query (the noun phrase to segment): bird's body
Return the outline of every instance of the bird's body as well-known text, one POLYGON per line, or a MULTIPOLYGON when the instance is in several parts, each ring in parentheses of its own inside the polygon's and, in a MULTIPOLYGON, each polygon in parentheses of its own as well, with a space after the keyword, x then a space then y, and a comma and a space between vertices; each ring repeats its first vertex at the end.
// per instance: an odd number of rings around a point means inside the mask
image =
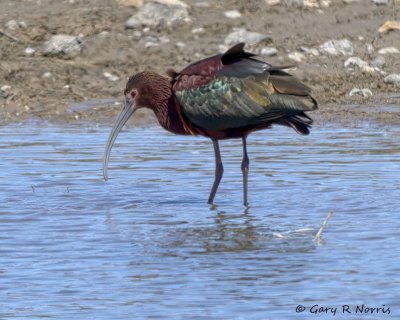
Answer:
POLYGON ((147 107, 153 110, 161 126, 172 133, 190 135, 201 135, 212 139, 216 158, 216 178, 208 201, 212 203, 223 173, 223 168, 219 150, 218 139, 243 138, 244 155, 242 164, 245 206, 247 203, 247 191, 248 159, 246 147, 246 137, 251 132, 271 127, 272 123, 291 127, 301 134, 308 134, 312 121, 304 112, 317 109, 317 103, 311 95, 311 90, 294 77, 284 71, 283 67, 274 67, 264 62, 254 59, 254 54, 243 51, 244 44, 238 44, 223 54, 219 54, 191 64, 180 72, 168 71, 169 78, 150 72, 141 72, 130 78, 125 89, 127 103, 115 125, 108 141, 104 162, 104 175, 107 179, 107 164, 112 145, 119 131, 133 112, 139 107, 147 107))

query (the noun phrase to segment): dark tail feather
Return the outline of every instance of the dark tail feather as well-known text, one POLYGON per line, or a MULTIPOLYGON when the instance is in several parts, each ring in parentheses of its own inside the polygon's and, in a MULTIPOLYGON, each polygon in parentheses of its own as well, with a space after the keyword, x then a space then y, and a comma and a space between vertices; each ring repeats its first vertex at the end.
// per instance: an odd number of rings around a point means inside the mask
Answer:
POLYGON ((285 118, 280 119, 279 123, 282 125, 287 126, 292 128, 298 133, 303 135, 307 135, 310 133, 309 129, 310 129, 313 122, 313 121, 308 115, 304 113, 300 113, 300 114, 293 116, 283 117, 285 118))

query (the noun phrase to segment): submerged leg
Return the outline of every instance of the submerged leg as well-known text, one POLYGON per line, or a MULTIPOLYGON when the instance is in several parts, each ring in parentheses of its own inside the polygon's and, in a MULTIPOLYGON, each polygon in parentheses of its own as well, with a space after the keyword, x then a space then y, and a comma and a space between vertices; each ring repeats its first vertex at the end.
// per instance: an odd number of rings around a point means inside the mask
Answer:
POLYGON ((243 177, 243 201, 245 206, 247 207, 248 205, 248 196, 247 192, 248 186, 248 180, 249 164, 249 160, 247 152, 246 139, 245 135, 242 137, 243 147, 243 157, 241 166, 243 177))
POLYGON ((214 198, 216 193, 223 174, 223 166, 221 158, 218 140, 212 140, 214 148, 215 156, 215 166, 216 164, 215 171, 215 177, 213 185, 209 196, 208 201, 209 204, 213 203, 214 198))

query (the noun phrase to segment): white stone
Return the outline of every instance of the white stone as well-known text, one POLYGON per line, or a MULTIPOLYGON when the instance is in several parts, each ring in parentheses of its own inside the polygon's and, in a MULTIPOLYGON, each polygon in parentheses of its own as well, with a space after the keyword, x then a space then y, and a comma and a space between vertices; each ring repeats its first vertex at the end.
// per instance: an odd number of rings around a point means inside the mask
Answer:
POLYGON ((146 2, 138 11, 137 13, 130 18, 125 22, 125 28, 139 29, 143 27, 156 28, 168 28, 172 26, 182 22, 182 21, 186 22, 190 21, 188 12, 185 6, 177 5, 172 5, 164 4, 157 2, 146 2))
POLYGON ((119 80, 119 77, 108 72, 104 72, 103 74, 105 78, 107 78, 109 80, 114 82, 119 80))
POLYGON ((366 66, 361 67, 361 71, 364 73, 373 73, 378 70, 375 69, 375 68, 368 65, 366 66))
POLYGON ((144 4, 144 0, 118 0, 119 3, 124 6, 131 7, 140 7, 144 4))
POLYGON ((147 37, 142 37, 139 41, 144 44, 145 48, 147 48, 159 46, 159 39, 155 37, 151 36, 145 36, 147 37))
POLYGON ((202 8, 209 8, 211 6, 209 2, 205 1, 197 1, 193 4, 195 7, 202 8))
POLYGON ((302 6, 310 8, 318 8, 319 6, 318 0, 302 0, 302 6))
POLYGON ((342 39, 340 40, 329 40, 322 44, 319 48, 320 52, 335 56, 340 55, 352 55, 354 51, 352 42, 347 39, 342 39))
POLYGON ((375 49, 374 48, 372 44, 368 44, 366 45, 367 53, 369 54, 373 54, 375 49))
POLYGON ((45 72, 42 74, 42 78, 50 78, 52 75, 52 73, 50 72, 45 72))
POLYGON ((300 7, 304 6, 304 0, 285 0, 284 3, 291 6, 296 6, 300 7))
MULTIPOLYGON (((328 7, 332 4, 332 0, 284 0, 283 3, 290 6, 302 7, 307 8, 313 8, 328 7)), ((276 5, 281 3, 281 1, 279 0, 265 0, 265 2, 269 5, 276 5)))
POLYGON ((266 4, 271 6, 280 4, 281 2, 281 0, 265 0, 266 4))
POLYGON ((386 5, 390 2, 387 0, 372 0, 372 2, 376 5, 386 5))
POLYGON ((227 51, 230 47, 224 44, 220 44, 219 46, 218 44, 218 49, 220 53, 223 53, 227 51))
POLYGON ((195 28, 191 30, 192 34, 200 34, 205 32, 205 29, 202 27, 198 27, 200 28, 195 28))
POLYGON ((395 47, 386 47, 381 49, 377 52, 380 54, 396 54, 400 53, 400 51, 395 47))
POLYGON ((345 68, 352 70, 356 69, 354 68, 359 68, 362 72, 367 73, 372 73, 376 71, 373 67, 369 66, 367 62, 358 57, 349 57, 344 63, 345 68))
POLYGON ((163 36, 159 37, 159 39, 160 43, 165 44, 170 43, 170 39, 169 38, 165 36, 163 36))
POLYGON ((0 87, 0 98, 6 99, 7 98, 12 95, 12 90, 11 86, 7 85, 4 85, 0 87))
POLYGON ((381 69, 383 68, 386 62, 384 57, 382 56, 377 56, 371 63, 373 67, 375 67, 381 69))
POLYGON ((369 65, 368 64, 368 63, 360 58, 358 57, 350 57, 344 62, 344 66, 347 68, 353 69, 356 67, 361 68, 369 65))
POLYGON ((80 54, 84 50, 84 45, 83 41, 79 38, 74 36, 64 35, 54 35, 45 43, 45 47, 42 53, 47 56, 58 56, 68 58, 72 58, 80 54))
POLYGON ((99 33, 98 36, 101 37, 105 38, 109 36, 110 32, 107 31, 103 31, 99 33))
POLYGON ((36 50, 34 48, 28 47, 24 50, 24 54, 27 56, 32 56, 34 54, 36 50))
POLYGON ((180 6, 184 8, 189 8, 189 6, 184 2, 180 0, 152 0, 153 2, 157 2, 164 5, 173 6, 180 6))
POLYGON ((320 3, 322 7, 328 7, 332 4, 331 0, 321 0, 321 1, 320 3))
POLYGON ((155 47, 159 45, 157 42, 152 41, 148 41, 146 42, 145 43, 145 47, 146 49, 151 47, 155 47))
POLYGON ((299 62, 303 61, 305 59, 305 55, 303 53, 297 52, 293 52, 288 54, 288 58, 294 61, 299 62))
POLYGON ((243 15, 237 10, 228 10, 230 11, 225 11, 224 14, 225 17, 231 19, 236 19, 241 17, 243 15))
POLYGON ((262 47, 260 54, 263 56, 267 56, 269 57, 277 55, 278 51, 275 47, 264 47, 263 49, 262 47))
POLYGON ((367 88, 360 89, 358 88, 353 88, 349 93, 349 94, 347 95, 352 96, 358 95, 364 97, 368 97, 373 96, 373 94, 371 90, 367 88))
POLYGON ((307 54, 315 56, 319 56, 320 55, 318 50, 316 48, 300 47, 300 51, 306 54, 307 54))
POLYGON ((390 74, 384 78, 384 82, 390 84, 397 85, 395 86, 400 87, 400 74, 390 74))
POLYGON ((180 48, 184 48, 186 46, 185 43, 181 42, 176 42, 175 46, 176 44, 176 47, 180 48))
POLYGON ((25 22, 24 21, 10 20, 5 25, 6 28, 11 30, 15 30, 21 28, 26 28, 27 26, 25 22))
POLYGON ((226 37, 224 43, 228 46, 234 45, 241 42, 245 42, 248 45, 256 45, 265 40, 269 40, 272 39, 268 36, 260 33, 249 31, 243 28, 234 28, 232 32, 226 37))
POLYGON ((19 28, 18 25, 17 21, 15 20, 11 20, 9 21, 5 24, 6 28, 10 29, 11 30, 15 30, 19 28))

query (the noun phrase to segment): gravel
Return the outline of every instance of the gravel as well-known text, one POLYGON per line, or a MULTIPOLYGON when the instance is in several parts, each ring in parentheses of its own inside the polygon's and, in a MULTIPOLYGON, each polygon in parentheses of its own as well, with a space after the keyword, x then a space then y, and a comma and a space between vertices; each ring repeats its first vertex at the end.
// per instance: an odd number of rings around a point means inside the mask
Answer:
MULTIPOLYGON (((1 91, 0 116, 4 121, 27 119, 38 116, 50 119, 69 119, 70 115, 64 112, 69 103, 76 100, 95 99, 99 97, 119 97, 121 88, 130 75, 140 70, 149 69, 162 73, 169 68, 180 70, 188 64, 225 50, 240 41, 246 42, 245 50, 260 55, 262 59, 276 66, 289 65, 302 65, 296 70, 291 71, 313 89, 313 93, 321 104, 320 117, 326 119, 336 119, 337 112, 343 112, 343 118, 356 116, 351 104, 355 98, 359 99, 370 94, 363 89, 369 88, 374 95, 371 101, 386 103, 393 94, 396 98, 400 90, 398 78, 399 71, 400 45, 397 40, 400 33, 396 30, 379 33, 378 28, 386 21, 399 18, 393 14, 393 4, 399 0, 389 0, 390 5, 376 6, 372 0, 332 0, 330 7, 324 7, 321 1, 315 1, 319 8, 288 6, 286 0, 276 1, 274 7, 266 5, 265 1, 272 4, 273 0, 242 1, 232 0, 222 2, 207 0, 185 0, 190 6, 182 6, 178 0, 74 0, 74 4, 69 0, 58 1, 44 0, 11 1, 12 7, 0 0, 0 12, 6 12, 0 24, 0 40, 3 57, 0 69, 0 88, 6 84, 12 88, 1 91), (54 46, 54 35, 68 35, 56 49, 45 48, 45 39, 54 46), (137 21, 134 29, 124 29, 124 23, 132 14, 137 21), (26 112, 23 105, 28 104, 42 107, 26 112), (151 8, 147 22, 144 16, 145 8, 151 8), (67 62, 59 59, 78 56, 78 58, 67 62), (24 117, 16 117, 16 112, 22 113, 24 117), (65 5, 71 9, 65 15, 65 5), (348 97, 352 89, 358 89, 352 92, 353 97, 348 97), (37 18, 49 16, 45 21, 37 18), (93 10, 94 2, 100 5, 93 10), (39 7, 33 3, 43 2, 39 7), (54 58, 43 57, 43 53, 54 58), (348 5, 344 3, 359 2, 348 5)), ((87 119, 108 119, 115 113, 105 108, 104 115, 86 113, 87 119)), ((393 117, 385 112, 383 121, 394 122, 393 117)), ((375 119, 373 109, 367 116, 375 119)), ((398 98, 394 103, 399 104, 398 98)))

